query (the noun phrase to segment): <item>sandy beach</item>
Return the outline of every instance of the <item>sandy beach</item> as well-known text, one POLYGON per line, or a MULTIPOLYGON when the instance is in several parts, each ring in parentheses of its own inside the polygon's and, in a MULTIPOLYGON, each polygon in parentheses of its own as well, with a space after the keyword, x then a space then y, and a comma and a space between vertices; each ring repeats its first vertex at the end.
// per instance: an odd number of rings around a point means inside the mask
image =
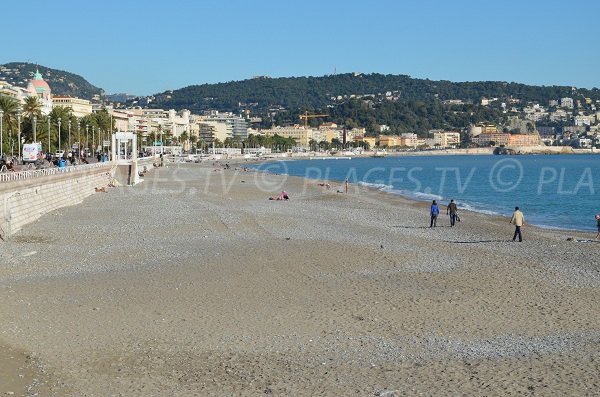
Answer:
POLYGON ((351 184, 348 195, 337 182, 330 190, 305 179, 245 171, 235 166, 227 170, 207 164, 181 164, 152 170, 140 185, 99 192, 78 205, 47 214, 0 247, 0 395, 29 396, 433 396, 595 396, 600 389, 600 243, 567 242, 567 237, 593 238, 581 233, 523 227, 524 243, 511 243, 514 228, 503 218, 461 211, 461 222, 453 229, 442 215, 436 229, 429 229, 428 205, 351 184), (282 190, 289 192, 290 201, 267 200, 282 190))

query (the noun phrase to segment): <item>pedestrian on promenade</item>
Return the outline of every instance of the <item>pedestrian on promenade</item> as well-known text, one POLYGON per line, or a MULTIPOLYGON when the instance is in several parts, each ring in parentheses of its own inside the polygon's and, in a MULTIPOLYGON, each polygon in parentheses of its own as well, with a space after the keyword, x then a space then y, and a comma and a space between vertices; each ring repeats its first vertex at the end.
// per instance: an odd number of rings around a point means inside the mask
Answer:
POLYGON ((522 237, 521 228, 525 223, 525 221, 523 213, 521 212, 519 207, 517 205, 510 221, 510 225, 511 224, 515 225, 515 230, 514 235, 512 241, 515 242, 518 235, 519 241, 519 243, 523 241, 522 237))
POLYGON ((447 215, 449 215, 450 219, 450 226, 453 227, 458 217, 457 212, 457 206, 453 199, 452 198, 447 208, 447 215))
POLYGON ((439 209, 435 199, 433 201, 430 210, 430 214, 431 218, 430 227, 436 227, 437 216, 439 215, 439 209))
POLYGON ((598 232, 595 238, 595 240, 596 240, 600 239, 600 215, 596 214, 595 217, 595 218, 597 222, 597 230, 598 232))

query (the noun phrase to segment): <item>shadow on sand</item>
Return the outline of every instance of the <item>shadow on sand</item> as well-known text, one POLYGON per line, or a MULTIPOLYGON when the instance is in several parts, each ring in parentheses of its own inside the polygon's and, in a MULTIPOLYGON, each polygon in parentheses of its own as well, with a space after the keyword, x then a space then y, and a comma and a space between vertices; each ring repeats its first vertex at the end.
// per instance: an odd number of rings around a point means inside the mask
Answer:
MULTIPOLYGON (((415 229, 429 229, 431 228, 429 226, 413 226, 395 225, 397 226, 392 226, 396 228, 415 229)), ((451 226, 447 225, 439 225, 437 226, 430 229, 432 229, 441 228, 446 228, 451 226)))
POLYGON ((495 243, 508 242, 512 242, 512 240, 482 240, 462 241, 456 241, 446 240, 443 242, 458 244, 469 244, 488 243, 495 243))

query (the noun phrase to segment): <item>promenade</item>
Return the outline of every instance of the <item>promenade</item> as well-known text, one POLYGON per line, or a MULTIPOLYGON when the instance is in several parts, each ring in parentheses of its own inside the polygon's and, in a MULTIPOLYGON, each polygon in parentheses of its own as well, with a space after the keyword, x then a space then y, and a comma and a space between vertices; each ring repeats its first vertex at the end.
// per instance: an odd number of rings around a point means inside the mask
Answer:
POLYGON ((297 178, 243 171, 234 165, 229 170, 209 164, 172 164, 151 170, 140 185, 113 189, 87 197, 82 204, 54 211, 27 225, 0 249, 0 357, 9 357, 0 369, 15 376, 0 378, 0 394, 55 396, 252 396, 269 394, 277 396, 548 395, 591 396, 598 392, 600 341, 600 271, 597 261, 600 245, 566 241, 567 236, 579 234, 526 228, 524 244, 510 243, 513 229, 505 219, 464 212, 459 226, 428 229, 428 206, 353 185, 347 194, 297 178), (285 189, 291 201, 267 200, 285 189))

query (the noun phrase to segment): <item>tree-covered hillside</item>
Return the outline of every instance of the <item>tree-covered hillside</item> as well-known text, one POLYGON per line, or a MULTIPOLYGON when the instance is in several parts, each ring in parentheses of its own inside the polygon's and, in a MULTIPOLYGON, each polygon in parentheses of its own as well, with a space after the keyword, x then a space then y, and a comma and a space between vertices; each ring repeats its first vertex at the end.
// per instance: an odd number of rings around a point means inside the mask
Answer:
POLYGON ((48 83, 54 95, 67 95, 87 99, 91 99, 95 95, 104 93, 101 89, 91 84, 82 77, 78 75, 68 72, 30 63, 17 62, 0 65, 0 80, 4 80, 13 85, 22 87, 26 87, 28 81, 30 80, 37 69, 48 83))
POLYGON ((254 109, 258 112, 273 107, 283 107, 289 110, 300 109, 319 109, 335 103, 331 98, 341 96, 387 94, 401 101, 409 101, 414 100, 429 103, 439 100, 459 99, 466 102, 477 103, 484 97, 497 98, 504 102, 513 97, 525 102, 533 101, 547 106, 549 100, 565 97, 587 97, 595 100, 600 99, 600 89, 576 89, 564 86, 534 86, 516 83, 496 82, 466 82, 434 81, 426 79, 414 79, 405 75, 361 74, 341 74, 320 77, 260 78, 226 83, 195 85, 156 95, 155 106, 164 108, 187 109, 197 113, 208 109, 237 112, 246 108, 254 109))

